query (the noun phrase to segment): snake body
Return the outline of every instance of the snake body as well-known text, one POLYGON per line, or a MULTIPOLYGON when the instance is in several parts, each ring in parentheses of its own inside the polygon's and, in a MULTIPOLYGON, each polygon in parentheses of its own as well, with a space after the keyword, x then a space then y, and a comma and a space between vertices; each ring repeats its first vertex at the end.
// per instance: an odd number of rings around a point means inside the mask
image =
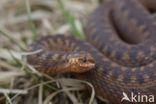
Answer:
MULTIPOLYGON (((36 54, 28 56, 28 62, 36 67, 36 69, 42 72, 47 73, 72 72, 76 72, 76 76, 81 79, 86 80, 90 82, 94 85, 97 95, 107 100, 111 103, 120 104, 123 96, 124 91, 129 97, 132 91, 134 94, 147 95, 154 95, 156 98, 156 33, 156 22, 152 16, 147 9, 154 10, 156 9, 156 0, 113 0, 100 5, 93 13, 90 18, 88 24, 86 28, 86 33, 87 41, 84 41, 76 39, 71 36, 66 36, 60 35, 43 37, 33 43, 30 48, 31 52, 42 48, 43 51, 36 54)), ((145 104, 142 101, 141 104, 145 104)))

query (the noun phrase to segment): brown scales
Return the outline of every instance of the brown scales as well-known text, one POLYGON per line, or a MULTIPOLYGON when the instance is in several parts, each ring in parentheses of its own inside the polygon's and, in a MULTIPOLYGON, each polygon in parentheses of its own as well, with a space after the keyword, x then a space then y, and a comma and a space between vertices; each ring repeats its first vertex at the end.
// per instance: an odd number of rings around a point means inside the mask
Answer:
MULTIPOLYGON (((141 3, 136 0, 113 0, 100 5, 94 12, 91 16, 89 20, 88 26, 86 26, 86 35, 88 43, 84 41, 78 40, 70 36, 68 37, 62 35, 52 36, 47 36, 40 39, 35 42, 31 46, 31 52, 39 49, 43 49, 44 51, 36 55, 32 55, 28 56, 28 62, 34 66, 38 66, 36 69, 43 72, 53 73, 66 72, 79 72, 78 70, 86 71, 85 73, 81 73, 75 74, 78 78, 89 81, 94 85, 97 95, 101 98, 107 99, 110 103, 121 104, 121 98, 123 97, 122 92, 126 92, 128 95, 131 92, 138 92, 142 94, 148 94, 156 96, 156 59, 156 21, 152 17, 145 7, 151 9, 156 10, 156 0, 140 0, 141 3), (61 51, 66 51, 55 63, 47 60, 49 57, 43 53, 49 51, 48 52, 54 53, 52 52, 56 50, 61 51), (40 55, 44 54, 47 58, 43 59, 40 55), (76 58, 72 52, 77 52, 76 58), (64 63, 60 61, 65 60, 64 63), (70 57, 67 58, 68 54, 70 57), (72 53, 69 55, 70 51, 72 53), (70 68, 75 69, 71 70, 70 68), (59 68, 55 66, 59 66, 59 68), (64 66, 68 66, 68 68, 64 66)), ((53 58, 57 59, 56 54, 52 54, 53 58)))

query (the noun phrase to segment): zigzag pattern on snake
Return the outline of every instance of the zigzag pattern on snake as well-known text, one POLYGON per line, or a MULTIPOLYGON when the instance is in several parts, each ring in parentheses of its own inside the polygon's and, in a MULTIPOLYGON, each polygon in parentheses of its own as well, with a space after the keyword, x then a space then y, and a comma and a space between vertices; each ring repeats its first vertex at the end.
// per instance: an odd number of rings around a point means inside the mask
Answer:
POLYGON ((92 14, 86 27, 86 41, 76 39, 71 36, 58 35, 54 36, 50 36, 42 37, 33 43, 30 47, 29 51, 35 51, 41 49, 43 50, 36 54, 28 56, 28 62, 33 65, 39 71, 49 74, 61 73, 66 72, 74 72, 76 77, 90 82, 94 85, 97 95, 107 100, 111 103, 120 104, 121 102, 121 98, 123 97, 122 92, 126 92, 128 95, 132 92, 137 93, 148 95, 152 95, 156 96, 156 32, 156 21, 147 9, 156 10, 156 0, 139 0, 141 1, 133 0, 113 0, 100 5, 92 14))

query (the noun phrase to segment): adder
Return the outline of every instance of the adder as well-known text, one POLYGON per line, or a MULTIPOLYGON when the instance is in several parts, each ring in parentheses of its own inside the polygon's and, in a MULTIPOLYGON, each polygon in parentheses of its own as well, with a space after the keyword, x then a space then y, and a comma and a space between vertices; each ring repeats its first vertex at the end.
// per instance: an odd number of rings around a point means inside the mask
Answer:
MULTIPOLYGON (((60 35, 52 36, 48 36, 42 37, 31 44, 29 50, 31 51, 42 50, 41 52, 28 56, 28 62, 32 65, 39 71, 48 74, 55 74, 59 73, 70 72, 75 73, 76 77, 89 82, 92 83, 95 88, 96 94, 102 98, 107 99, 110 103, 121 104, 121 100, 123 97, 123 92, 130 96, 131 93, 143 95, 154 95, 156 98, 156 20, 150 12, 156 10, 156 0, 112 0, 100 4, 97 8, 91 15, 85 29, 86 40, 82 40, 76 39, 71 36, 60 35)), ((140 104, 146 104, 148 103, 142 102, 140 104)))

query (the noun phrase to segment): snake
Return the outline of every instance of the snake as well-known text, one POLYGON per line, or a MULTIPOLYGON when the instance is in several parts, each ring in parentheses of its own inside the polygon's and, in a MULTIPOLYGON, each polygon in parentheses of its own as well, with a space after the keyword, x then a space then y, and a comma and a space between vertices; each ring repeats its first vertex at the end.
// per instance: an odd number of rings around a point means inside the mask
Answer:
MULTIPOLYGON (((110 0, 100 4, 89 17, 87 24, 84 29, 86 38, 84 40, 76 38, 70 35, 59 34, 55 35, 49 35, 41 37, 34 42, 29 46, 29 51, 34 51, 41 50, 34 54, 26 56, 29 64, 30 64, 40 72, 45 73, 51 75, 61 73, 73 73, 76 78, 84 80, 90 82, 94 86, 96 94, 99 98, 105 99, 107 101, 111 104, 121 104, 121 100, 124 96, 123 93, 127 94, 128 97, 130 97, 132 93, 138 95, 138 96, 145 95, 149 96, 152 95, 156 97, 156 23, 155 18, 151 15, 152 11, 156 10, 156 0, 110 0)), ((147 104, 147 102, 140 102, 140 104, 147 104)), ((130 101, 123 101, 127 104, 130 101)), ((138 102, 133 102, 133 104, 136 103, 138 102)))

